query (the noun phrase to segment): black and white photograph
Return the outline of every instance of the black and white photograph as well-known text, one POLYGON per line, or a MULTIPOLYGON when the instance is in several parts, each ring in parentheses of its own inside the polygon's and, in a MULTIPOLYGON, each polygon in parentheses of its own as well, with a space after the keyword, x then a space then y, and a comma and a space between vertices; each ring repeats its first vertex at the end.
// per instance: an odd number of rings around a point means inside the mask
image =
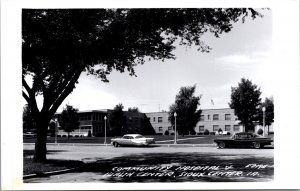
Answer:
MULTIPOLYGON (((17 163, 4 181, 11 183, 10 189, 68 189, 120 189, 139 188, 144 189, 197 188, 204 183, 210 188, 224 188, 222 182, 235 188, 244 185, 251 185, 244 188, 280 188, 281 183, 292 188, 297 187, 294 175, 299 169, 291 164, 300 158, 295 152, 300 148, 296 144, 299 121, 296 117, 299 113, 299 71, 295 70, 295 53, 299 47, 296 42, 288 47, 278 43, 278 36, 285 35, 289 42, 299 39, 299 22, 297 31, 285 28, 285 33, 277 32, 278 4, 271 6, 250 4, 219 6, 214 5, 194 6, 123 6, 71 6, 67 7, 35 6, 30 5, 17 7, 19 29, 9 35, 18 34, 18 40, 9 44, 18 48, 16 67, 17 78, 16 95, 9 98, 12 105, 7 113, 16 119, 1 121, 1 156, 6 155, 6 160, 17 163), (10 135, 2 140, 6 125, 13 126, 10 135), (281 70, 282 66, 290 61, 286 70, 281 70), (289 60, 279 57, 290 55, 289 60), (99 185, 87 188, 83 185, 99 185), (158 182, 166 185, 160 188, 158 182), (44 184, 50 187, 38 187, 44 184), (13 147, 10 143, 16 140, 13 147)), ((1 111, 7 105, 1 100, 1 111)), ((6 22, 7 27, 14 24, 6 22)), ((7 44, 8 39, 0 43, 7 44)), ((7 16, 13 13, 4 12, 7 16)), ((288 5, 300 4, 295 2, 288 5)))

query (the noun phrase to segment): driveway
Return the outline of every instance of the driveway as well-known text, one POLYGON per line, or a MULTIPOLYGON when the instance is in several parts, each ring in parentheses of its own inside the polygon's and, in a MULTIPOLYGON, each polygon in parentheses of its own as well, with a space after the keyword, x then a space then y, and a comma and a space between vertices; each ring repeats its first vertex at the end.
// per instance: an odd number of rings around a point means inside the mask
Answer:
MULTIPOLYGON (((77 145, 46 145, 49 152, 47 159, 74 160, 80 160, 86 163, 85 167, 74 172, 47 177, 27 179, 23 182, 41 182, 45 183, 56 182, 242 182, 251 182, 255 181, 262 182, 273 180, 274 168, 273 149, 218 149, 212 146, 176 147, 120 147, 88 145, 77 145)), ((24 144, 24 150, 30 150, 35 147, 32 145, 24 144)))

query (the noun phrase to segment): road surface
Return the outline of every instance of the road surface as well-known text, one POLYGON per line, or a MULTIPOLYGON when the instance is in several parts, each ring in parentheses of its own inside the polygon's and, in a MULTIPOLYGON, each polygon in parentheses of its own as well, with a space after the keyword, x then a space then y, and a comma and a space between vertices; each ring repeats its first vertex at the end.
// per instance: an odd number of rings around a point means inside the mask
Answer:
MULTIPOLYGON (((37 182, 41 183, 60 182, 68 183, 75 182, 241 182, 250 182, 255 181, 264 182, 273 180, 274 168, 274 149, 219 149, 211 146, 193 147, 125 147, 100 146, 88 145, 84 146, 72 145, 47 145, 48 152, 47 159, 80 160, 86 163, 85 167, 73 172, 47 177, 26 179, 24 182, 37 182)), ((34 145, 24 144, 24 150, 32 150, 34 145)))

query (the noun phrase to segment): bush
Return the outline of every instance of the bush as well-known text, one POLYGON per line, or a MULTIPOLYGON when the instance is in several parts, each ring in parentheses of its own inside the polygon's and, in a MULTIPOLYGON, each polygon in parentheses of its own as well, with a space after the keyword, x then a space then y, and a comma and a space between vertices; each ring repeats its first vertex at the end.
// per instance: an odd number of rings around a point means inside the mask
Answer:
POLYGON ((208 134, 212 135, 215 135, 215 132, 211 132, 208 134))
POLYGON ((165 132, 165 135, 169 135, 169 131, 167 129, 165 132))
POLYGON ((231 133, 229 132, 227 132, 227 135, 231 135, 231 133))
POLYGON ((198 132, 197 135, 203 135, 203 132, 198 132))
POLYGON ((209 133, 210 133, 208 129, 205 129, 204 134, 205 135, 209 135, 209 133))
POLYGON ((257 132, 257 134, 262 135, 263 134, 263 130, 261 129, 260 128, 257 132))
POLYGON ((163 135, 163 133, 158 133, 155 135, 163 135))

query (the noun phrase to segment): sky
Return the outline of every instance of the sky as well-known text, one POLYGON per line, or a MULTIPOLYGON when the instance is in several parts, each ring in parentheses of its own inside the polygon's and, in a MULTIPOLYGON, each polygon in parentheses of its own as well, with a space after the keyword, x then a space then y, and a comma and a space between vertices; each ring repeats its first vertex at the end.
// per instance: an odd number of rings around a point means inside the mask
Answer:
MULTIPOLYGON (((65 100, 59 108, 57 112, 61 112, 65 105, 69 104, 80 110, 112 109, 117 104, 122 103, 125 111, 130 107, 137 107, 143 112, 156 112, 164 110, 168 111, 170 105, 175 102, 175 97, 182 86, 191 86, 196 85, 196 96, 202 95, 199 108, 203 109, 220 108, 227 108, 230 101, 231 87, 236 87, 241 78, 247 78, 260 87, 262 93, 261 98, 273 96, 273 86, 271 78, 269 78, 272 59, 272 10, 263 10, 264 17, 253 20, 249 17, 245 23, 239 22, 234 24, 231 32, 222 34, 220 38, 216 38, 210 34, 206 34, 202 39, 207 45, 211 46, 212 50, 208 53, 202 53, 195 47, 177 46, 173 53, 176 57, 176 60, 154 61, 147 61, 144 65, 140 65, 135 68, 137 77, 130 76, 128 73, 121 73, 114 71, 108 76, 109 83, 105 83, 93 76, 87 76, 84 72, 80 77, 75 90, 65 100)), ((40 98, 38 102, 40 106, 42 102, 40 98)))

